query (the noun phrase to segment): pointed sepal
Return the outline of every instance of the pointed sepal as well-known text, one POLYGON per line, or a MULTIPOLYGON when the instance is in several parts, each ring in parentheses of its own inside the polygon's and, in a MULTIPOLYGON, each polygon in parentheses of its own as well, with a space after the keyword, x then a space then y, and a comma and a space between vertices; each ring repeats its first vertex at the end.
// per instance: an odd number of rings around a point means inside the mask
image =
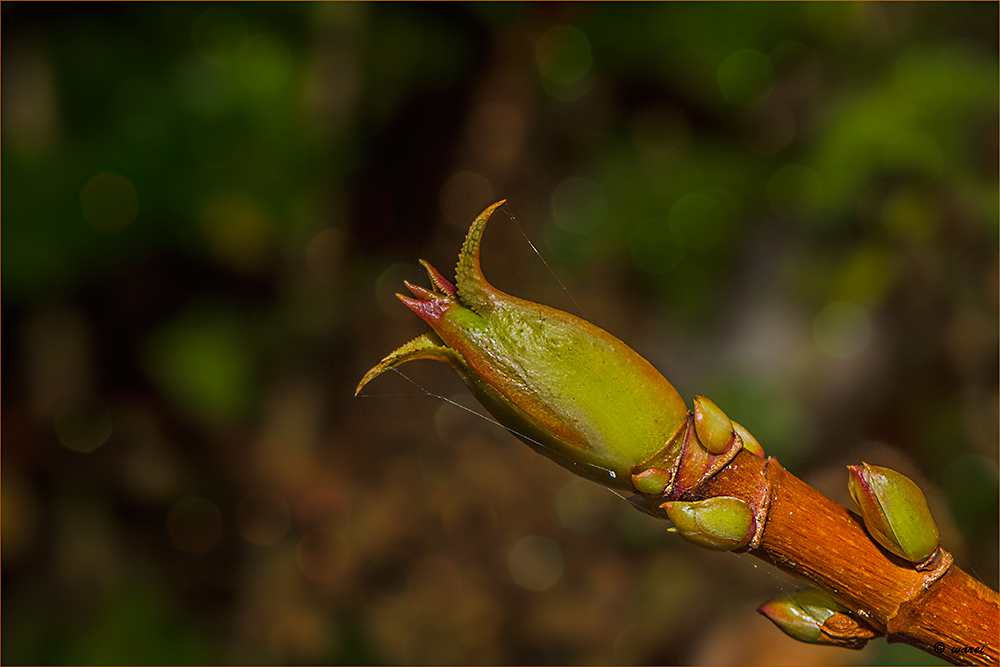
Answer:
POLYGON ((482 271, 480 261, 480 249, 483 233, 494 210, 504 204, 506 200, 500 200, 487 208, 475 219, 467 235, 459 255, 456 271, 457 292, 462 303, 480 315, 484 315, 492 311, 497 291, 486 279, 482 271))
POLYGON ((431 334, 422 334, 398 348, 369 370, 362 379, 356 389, 355 395, 357 396, 366 384, 376 377, 409 361, 420 359, 431 359, 448 363, 462 374, 461 360, 453 350, 433 340, 431 334))
MULTIPOLYGON (((505 202, 497 202, 482 212, 473 223, 460 253, 454 285, 423 260, 432 289, 406 283, 413 296, 398 297, 434 330, 433 338, 417 338, 382 361, 363 378, 360 387, 382 372, 413 359, 430 358, 452 364, 477 400, 499 423, 531 447, 578 474, 625 492, 635 492, 632 477, 637 467, 661 452, 670 472, 688 438, 676 439, 688 430, 688 409, 674 387, 646 360, 614 336, 573 315, 503 293, 487 282, 480 267, 480 246, 489 216, 505 202)), ((711 474, 713 465, 725 463, 697 445, 703 455, 698 475, 711 474)), ((667 488, 651 478, 644 487, 660 490, 667 488)), ((739 449, 735 441, 731 454, 739 449)))

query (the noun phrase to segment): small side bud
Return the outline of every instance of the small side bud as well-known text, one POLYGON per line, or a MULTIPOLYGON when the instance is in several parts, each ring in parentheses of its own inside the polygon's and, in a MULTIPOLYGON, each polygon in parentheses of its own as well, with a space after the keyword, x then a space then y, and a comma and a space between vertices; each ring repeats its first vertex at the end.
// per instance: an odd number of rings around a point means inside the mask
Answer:
POLYGON ((663 494, 665 490, 669 487, 672 481, 672 472, 665 468, 658 468, 654 467, 637 474, 633 474, 632 479, 633 485, 637 491, 645 494, 654 496, 663 494))
POLYGON ((753 514, 748 505, 737 497, 719 496, 693 502, 671 501, 661 505, 674 525, 670 530, 679 534, 687 541, 712 550, 729 551, 742 547, 748 544, 753 534, 753 514))
POLYGON ((861 624, 848 610, 827 594, 816 590, 806 590, 779 597, 759 607, 757 611, 769 619, 781 630, 794 639, 807 643, 838 646, 844 648, 861 649, 875 634, 871 629, 861 624))
POLYGON ((719 407, 708 398, 697 396, 693 400, 695 420, 695 430, 699 441, 711 454, 720 454, 726 451, 733 441, 734 433, 733 423, 719 407))
POLYGON ((733 426, 735 431, 740 438, 743 444, 743 448, 762 458, 766 457, 765 453, 761 445, 747 429, 738 423, 734 421, 733 426))
POLYGON ((862 463, 862 466, 849 466, 849 491, 859 507, 867 530, 878 543, 894 554, 911 562, 918 563, 924 561, 936 551, 939 541, 939 531, 928 507, 923 493, 913 481, 900 473, 891 469, 862 463))

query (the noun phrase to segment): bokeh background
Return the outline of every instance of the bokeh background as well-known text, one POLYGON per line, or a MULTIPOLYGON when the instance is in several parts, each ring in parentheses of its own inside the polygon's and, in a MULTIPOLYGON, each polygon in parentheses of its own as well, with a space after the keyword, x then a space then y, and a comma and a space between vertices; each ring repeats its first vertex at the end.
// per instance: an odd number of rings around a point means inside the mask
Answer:
POLYGON ((584 315, 645 354, 688 398, 709 395, 795 473, 847 505, 846 463, 888 464, 919 480, 958 564, 998 587, 998 8, 996 3, 560 4, 2 3, 2 141, 2 640, 5 663, 495 663, 935 664, 934 657, 878 639, 860 653, 804 646, 784 637, 753 610, 797 583, 754 559, 694 549, 598 485, 576 479, 480 416, 458 379, 445 366, 421 361, 377 379, 356 399, 353 388, 368 367, 426 327, 393 297, 405 278, 425 285, 418 257, 450 274, 468 223, 487 204, 506 197, 485 237, 484 270, 505 291, 584 315))

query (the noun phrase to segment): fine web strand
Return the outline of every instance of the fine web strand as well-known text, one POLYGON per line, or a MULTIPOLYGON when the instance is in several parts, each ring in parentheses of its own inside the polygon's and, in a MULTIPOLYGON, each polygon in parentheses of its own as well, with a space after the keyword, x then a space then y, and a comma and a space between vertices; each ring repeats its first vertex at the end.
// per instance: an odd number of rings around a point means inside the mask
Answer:
POLYGON ((525 232, 519 222, 506 204, 502 207, 511 220, 514 222, 522 236, 535 254, 540 260, 560 287, 567 295, 574 305, 578 313, 585 319, 589 320, 583 309, 549 264, 541 254, 525 232))
MULTIPOLYGON (((552 448, 524 434, 503 425, 491 417, 476 410, 463 405, 447 397, 429 390, 422 384, 402 372, 396 367, 392 371, 400 376, 419 390, 418 393, 374 394, 361 393, 359 397, 373 398, 380 397, 411 396, 425 396, 441 400, 477 417, 543 449, 552 451, 552 448)), ((792 591, 809 587, 804 583, 799 587, 790 587, 787 582, 780 577, 774 569, 758 562, 747 554, 734 554, 752 566, 755 571, 763 573, 779 586, 782 592, 786 594, 792 591)), ((612 487, 602 485, 606 489, 626 502, 631 504, 630 495, 612 487)), ((634 507, 633 511, 641 511, 634 507)))
MULTIPOLYGON (((780 588, 782 594, 786 595, 801 590, 816 589, 806 581, 796 582, 793 584, 788 583, 788 578, 795 576, 784 573, 774 566, 760 561, 755 557, 745 552, 733 554, 746 564, 753 568, 756 573, 763 574, 780 588)), ((762 599, 762 603, 768 601, 762 599)))
MULTIPOLYGON (((499 427, 519 438, 532 444, 542 450, 548 451, 561 458, 559 452, 552 447, 512 428, 506 426, 489 416, 459 403, 440 394, 431 391, 421 384, 403 373, 396 367, 391 370, 415 386, 421 392, 416 394, 381 394, 375 395, 364 393, 359 394, 359 397, 373 398, 378 397, 407 396, 426 396, 441 400, 478 417, 489 423, 499 427)), ((616 477, 615 473, 589 462, 574 463, 581 468, 590 468, 602 471, 612 478, 616 477)))
POLYGON ((362 393, 360 397, 371 397, 418 396, 426 396, 441 400, 478 417, 513 434, 538 446, 545 449, 552 449, 541 443, 540 443, 526 435, 509 428, 492 418, 476 410, 463 405, 447 397, 429 390, 422 384, 403 373, 397 368, 393 368, 392 371, 406 380, 419 390, 419 393, 376 394, 378 395, 362 393))

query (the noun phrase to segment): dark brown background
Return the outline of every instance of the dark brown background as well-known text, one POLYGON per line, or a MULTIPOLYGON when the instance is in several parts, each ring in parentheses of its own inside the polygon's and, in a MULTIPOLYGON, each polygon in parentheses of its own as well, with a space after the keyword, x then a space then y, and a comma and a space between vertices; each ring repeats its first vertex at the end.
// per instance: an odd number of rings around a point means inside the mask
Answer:
POLYGON ((687 398, 709 395, 794 473, 848 504, 846 463, 892 465, 919 481, 958 563, 997 587, 998 246, 996 4, 200 4, 3 4, 2 483, 4 661, 12 663, 547 663, 888 664, 935 659, 879 640, 861 654, 797 645, 753 612, 757 605, 796 584, 749 559, 694 549, 605 490, 574 478, 487 422, 427 392, 476 408, 449 369, 423 361, 378 379, 356 400, 352 389, 368 366, 426 328, 392 296, 405 279, 423 281, 416 259, 426 258, 449 276, 468 223, 487 203, 507 197, 485 237, 484 268, 497 287, 586 316, 647 356, 687 398))

